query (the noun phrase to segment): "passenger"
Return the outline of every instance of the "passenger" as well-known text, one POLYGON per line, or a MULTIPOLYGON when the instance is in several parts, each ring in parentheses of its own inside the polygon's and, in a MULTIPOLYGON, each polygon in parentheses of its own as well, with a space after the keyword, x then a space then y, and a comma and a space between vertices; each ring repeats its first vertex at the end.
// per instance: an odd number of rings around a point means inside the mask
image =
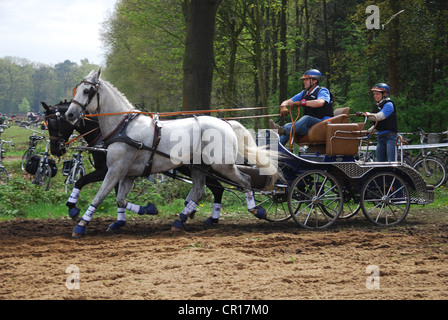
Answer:
MULTIPOLYGON (((322 76, 321 72, 315 68, 306 72, 302 77, 304 90, 293 97, 283 102, 280 107, 280 112, 282 116, 287 116, 289 112, 288 108, 304 106, 304 116, 299 119, 299 121, 295 122, 293 134, 304 137, 312 126, 322 121, 333 117, 333 103, 331 94, 328 89, 319 86, 322 76)), ((284 127, 275 124, 273 120, 269 120, 270 128, 278 130, 280 137, 280 141, 284 146, 289 140, 292 127, 292 123, 288 123, 284 127)))
MULTIPOLYGON (((378 120, 376 130, 378 135, 376 151, 376 157, 378 162, 391 162, 396 161, 396 142, 398 129, 397 120, 396 107, 389 97, 390 93, 390 89, 388 85, 384 83, 379 83, 374 85, 372 89, 374 98, 377 103, 374 106, 373 113, 365 112, 367 113, 357 113, 358 115, 363 114, 367 116, 373 115, 372 117, 368 117, 368 119, 373 121, 378 120)), ((372 132, 373 128, 372 126, 368 131, 372 132)))

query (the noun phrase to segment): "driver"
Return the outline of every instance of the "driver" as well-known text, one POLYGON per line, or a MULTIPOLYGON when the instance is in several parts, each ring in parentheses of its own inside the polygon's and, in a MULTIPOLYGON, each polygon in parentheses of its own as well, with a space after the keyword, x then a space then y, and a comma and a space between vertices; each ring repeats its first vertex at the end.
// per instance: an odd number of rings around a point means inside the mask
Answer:
MULTIPOLYGON (((295 135, 302 136, 306 135, 312 126, 324 120, 326 120, 334 116, 333 111, 333 106, 331 94, 327 88, 318 86, 322 78, 322 75, 320 71, 316 69, 310 69, 301 78, 303 81, 304 90, 290 99, 283 101, 280 107, 280 112, 282 116, 287 116, 289 112, 288 108, 303 106, 304 112, 304 116, 298 121, 294 123, 295 135)), ((277 129, 280 136, 280 142, 284 145, 288 142, 292 127, 292 123, 288 123, 284 127, 276 124, 271 118, 269 122, 271 129, 277 129)))

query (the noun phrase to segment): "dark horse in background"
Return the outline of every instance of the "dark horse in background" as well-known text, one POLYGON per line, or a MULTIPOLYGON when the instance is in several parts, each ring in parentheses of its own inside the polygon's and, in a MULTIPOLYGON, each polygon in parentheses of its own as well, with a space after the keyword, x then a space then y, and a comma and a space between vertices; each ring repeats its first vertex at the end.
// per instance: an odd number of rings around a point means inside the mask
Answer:
MULTIPOLYGON (((46 103, 42 102, 45 112, 50 138, 50 151, 52 155, 60 157, 66 153, 66 144, 75 129, 81 135, 88 144, 88 147, 94 147, 102 142, 101 132, 98 128, 98 123, 96 119, 87 120, 78 127, 74 126, 65 120, 64 115, 68 108, 70 103, 66 101, 53 106, 48 106, 46 103)), ((106 152, 100 151, 91 151, 93 159, 94 171, 81 177, 75 184, 70 196, 66 204, 69 209, 69 215, 72 219, 76 219, 79 215, 80 209, 76 206, 81 189, 87 184, 95 182, 103 181, 108 170, 106 162, 106 152)), ((149 202, 145 207, 130 203, 125 208, 140 215, 148 214, 153 215, 158 213, 157 207, 149 202)), ((116 231, 125 225, 126 218, 125 211, 123 208, 118 208, 117 222, 112 223, 108 229, 116 231)), ((114 189, 118 192, 118 184, 114 189)))
MULTIPOLYGON (((60 157, 66 153, 66 144, 75 129, 81 135, 88 144, 88 147, 93 147, 102 143, 102 137, 98 122, 96 118, 88 118, 84 121, 80 121, 77 127, 66 121, 64 116, 71 102, 62 102, 53 106, 49 106, 42 101, 42 105, 45 110, 45 115, 50 136, 50 154, 60 157)), ((76 205, 80 191, 86 185, 93 182, 103 181, 108 169, 106 161, 106 152, 100 151, 92 151, 93 163, 96 170, 78 179, 66 204, 69 209, 69 215, 73 220, 79 216, 80 210, 76 205)), ((218 222, 221 210, 221 204, 224 188, 219 181, 211 177, 206 177, 206 186, 210 189, 214 196, 214 200, 212 216, 205 220, 204 224, 209 226, 218 222)), ((148 214, 153 215, 158 213, 156 206, 150 203, 145 207, 129 203, 125 208, 140 215, 148 214)), ((126 217, 124 212, 118 208, 118 213, 117 222, 112 223, 109 227, 110 230, 118 230, 125 225, 126 217)), ((185 166, 175 169, 186 176, 192 175, 189 168, 185 166)), ((118 184, 115 188, 116 193, 118 190, 118 184)))

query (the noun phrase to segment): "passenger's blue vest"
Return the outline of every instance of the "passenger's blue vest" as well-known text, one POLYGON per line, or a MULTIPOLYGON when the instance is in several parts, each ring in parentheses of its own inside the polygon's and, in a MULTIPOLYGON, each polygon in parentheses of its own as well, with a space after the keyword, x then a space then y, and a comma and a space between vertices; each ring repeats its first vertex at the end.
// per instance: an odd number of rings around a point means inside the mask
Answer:
POLYGON ((396 133, 398 132, 398 130, 396 108, 395 104, 389 99, 384 99, 379 103, 374 106, 374 113, 376 113, 381 112, 385 104, 390 102, 393 104, 394 110, 392 114, 387 118, 383 120, 378 122, 376 129, 378 131, 384 131, 389 130, 396 133))

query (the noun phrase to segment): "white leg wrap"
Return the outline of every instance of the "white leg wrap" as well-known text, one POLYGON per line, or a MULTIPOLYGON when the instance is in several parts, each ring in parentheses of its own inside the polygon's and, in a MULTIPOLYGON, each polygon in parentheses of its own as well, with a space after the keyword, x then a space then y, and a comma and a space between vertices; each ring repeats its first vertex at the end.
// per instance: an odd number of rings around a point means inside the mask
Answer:
POLYGON ((90 222, 96 210, 96 209, 97 208, 92 205, 91 204, 84 215, 83 215, 82 219, 86 221, 88 221, 90 222))
POLYGON ((117 221, 126 221, 126 215, 125 210, 127 209, 123 208, 118 208, 117 211, 117 221))
POLYGON ((181 214, 188 216, 194 211, 197 205, 195 201, 191 200, 190 200, 183 210, 181 214))
POLYGON ((218 219, 220 218, 221 210, 222 205, 219 203, 213 203, 212 218, 214 219, 218 219))
POLYGON ((126 209, 130 211, 135 213, 139 213, 140 207, 141 206, 137 205, 127 202, 126 207, 126 209))
POLYGON ((248 209, 252 209, 256 207, 255 200, 253 195, 253 191, 249 191, 245 193, 246 200, 247 206, 248 209))
POLYGON ((73 189, 71 193, 67 202, 72 203, 77 203, 79 194, 80 194, 80 189, 74 188, 73 189))

